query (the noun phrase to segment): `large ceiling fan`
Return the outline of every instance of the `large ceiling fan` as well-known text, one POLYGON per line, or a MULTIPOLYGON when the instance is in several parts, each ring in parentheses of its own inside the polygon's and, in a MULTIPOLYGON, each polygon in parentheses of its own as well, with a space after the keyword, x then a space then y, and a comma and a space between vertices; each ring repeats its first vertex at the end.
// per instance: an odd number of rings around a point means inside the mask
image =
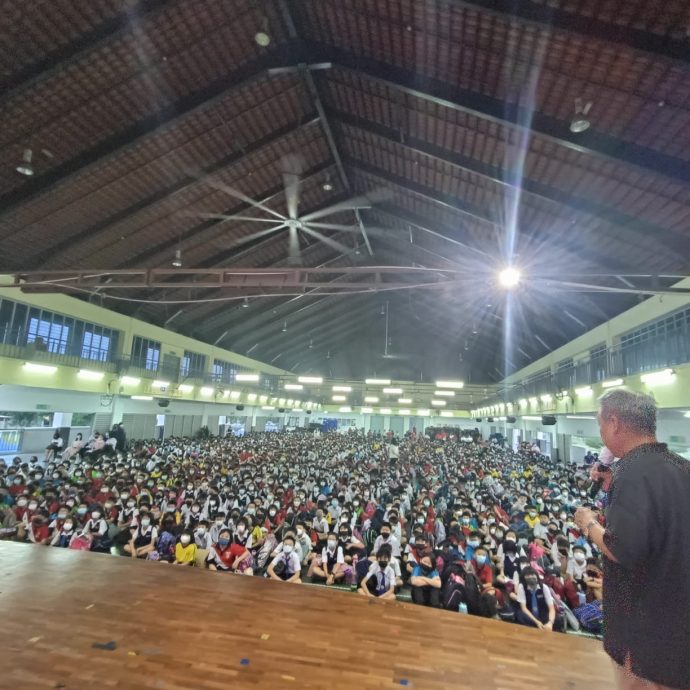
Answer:
POLYGON ((282 158, 282 172, 287 210, 286 216, 260 202, 252 199, 237 189, 212 178, 202 178, 202 182, 262 211, 269 216, 228 215, 217 213, 193 212, 194 216, 207 219, 246 221, 270 225, 269 226, 239 239, 229 245, 231 249, 269 235, 287 230, 288 240, 288 263, 299 265, 301 261, 300 234, 309 236, 343 253, 351 252, 351 248, 324 234, 322 230, 353 233, 362 233, 362 228, 357 224, 349 225, 325 222, 321 220, 338 213, 371 208, 374 203, 385 200, 390 195, 389 191, 382 189, 336 203, 314 212, 303 215, 299 214, 300 190, 300 177, 303 167, 301 158, 295 154, 282 158))

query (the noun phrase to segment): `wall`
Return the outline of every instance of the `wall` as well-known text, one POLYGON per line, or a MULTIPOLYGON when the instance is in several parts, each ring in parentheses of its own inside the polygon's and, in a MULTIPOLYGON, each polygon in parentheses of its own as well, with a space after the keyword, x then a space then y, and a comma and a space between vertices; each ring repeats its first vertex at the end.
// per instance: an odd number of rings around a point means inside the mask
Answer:
MULTIPOLYGON (((616 344, 618 337, 644 324, 657 319, 667 314, 690 305, 690 295, 665 295, 650 298, 573 340, 506 378, 503 383, 515 383, 534 375, 548 368, 555 369, 558 362, 571 358, 577 359, 577 355, 588 352, 591 348, 603 343, 610 347, 616 344)), ((690 288, 690 278, 686 278, 673 286, 675 287, 690 288)))

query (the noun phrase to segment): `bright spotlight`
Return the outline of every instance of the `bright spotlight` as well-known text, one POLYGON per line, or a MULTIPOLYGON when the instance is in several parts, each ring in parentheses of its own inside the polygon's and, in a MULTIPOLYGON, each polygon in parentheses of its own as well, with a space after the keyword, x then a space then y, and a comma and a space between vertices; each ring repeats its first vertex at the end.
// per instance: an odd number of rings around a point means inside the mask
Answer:
POLYGON ((519 284, 521 276, 520 271, 513 267, 507 267, 498 274, 499 283, 503 288, 511 289, 515 287, 519 284))

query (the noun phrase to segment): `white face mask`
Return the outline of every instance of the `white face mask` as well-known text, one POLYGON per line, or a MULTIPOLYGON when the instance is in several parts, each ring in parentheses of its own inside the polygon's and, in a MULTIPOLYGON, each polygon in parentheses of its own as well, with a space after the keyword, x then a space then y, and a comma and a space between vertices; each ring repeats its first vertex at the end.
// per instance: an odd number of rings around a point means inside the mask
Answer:
POLYGON ((188 545, 190 543, 190 539, 189 535, 182 535, 180 538, 180 543, 184 545, 188 545))
POLYGON ((293 552, 294 546, 290 544, 286 544, 285 546, 284 544, 283 551, 287 554, 289 554, 293 552))
POLYGON ((150 525, 150 519, 148 518, 143 518, 141 521, 142 526, 144 526, 145 527, 150 525))
POLYGON ((335 550, 337 542, 338 541, 332 540, 328 540, 328 549, 331 550, 335 550))

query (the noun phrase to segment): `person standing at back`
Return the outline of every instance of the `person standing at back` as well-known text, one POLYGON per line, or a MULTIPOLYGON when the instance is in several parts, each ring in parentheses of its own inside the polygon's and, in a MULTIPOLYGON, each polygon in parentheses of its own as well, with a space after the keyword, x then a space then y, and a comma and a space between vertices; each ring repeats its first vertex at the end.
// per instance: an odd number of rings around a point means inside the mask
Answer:
POLYGON ((619 690, 690 690, 690 521, 687 511, 690 498, 690 462, 668 450, 667 445, 656 441, 656 404, 651 396, 621 389, 607 392, 600 400, 598 419, 603 442, 619 460, 615 467, 606 514, 606 527, 602 526, 591 509, 579 508, 574 516, 577 524, 604 555, 603 611, 604 615, 604 648, 614 662, 619 690))

